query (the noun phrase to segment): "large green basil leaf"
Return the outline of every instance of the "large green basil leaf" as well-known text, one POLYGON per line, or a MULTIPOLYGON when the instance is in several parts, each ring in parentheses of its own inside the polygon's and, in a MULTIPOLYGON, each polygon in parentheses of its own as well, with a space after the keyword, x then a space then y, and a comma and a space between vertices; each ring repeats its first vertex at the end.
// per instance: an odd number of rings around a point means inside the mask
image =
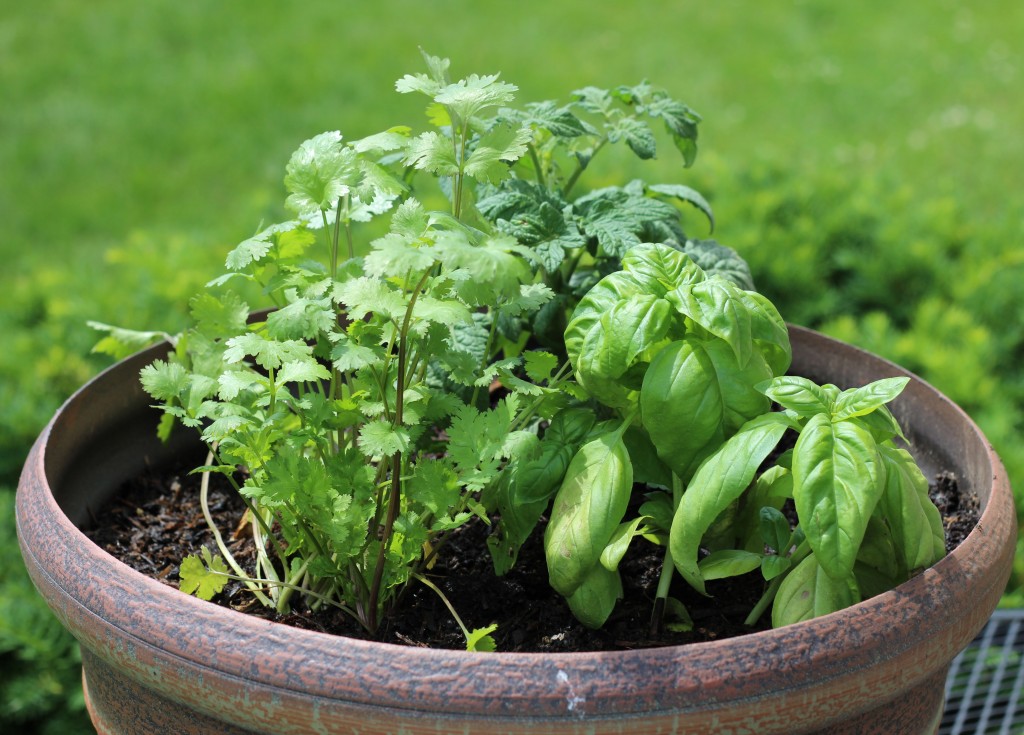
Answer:
POLYGON ((581 583, 567 598, 568 604, 575 617, 587 627, 597 629, 603 625, 610 615, 618 599, 622 597, 623 592, 621 578, 617 571, 610 571, 599 563, 588 570, 581 583))
POLYGON ((668 302, 653 295, 638 295, 627 301, 620 301, 604 314, 595 327, 588 331, 584 341, 582 353, 575 365, 579 378, 586 384, 590 377, 606 378, 615 380, 621 378, 643 353, 663 340, 668 332, 673 312, 668 302))
POLYGON ((843 609, 859 602, 861 598, 856 581, 852 574, 836 579, 825 572, 816 556, 812 553, 787 575, 780 586, 773 605, 772 625, 776 628, 808 620, 843 609))
POLYGON ((755 343, 776 375, 783 375, 791 365, 792 352, 787 325, 772 302, 761 293, 749 290, 740 292, 740 297, 745 303, 751 315, 751 333, 755 343))
POLYGON ((833 410, 833 402, 827 391, 809 379, 796 376, 779 376, 759 386, 764 395, 786 409, 792 411, 799 416, 808 418, 818 414, 831 415, 833 410))
POLYGON ((730 281, 717 277, 676 289, 665 296, 678 311, 691 319, 712 334, 726 342, 733 351, 739 364, 745 365, 753 352, 752 319, 747 301, 742 296, 745 292, 730 281))
POLYGON ((836 580, 847 578, 851 573, 869 520, 883 490, 879 477, 876 443, 870 432, 854 421, 833 421, 825 413, 812 416, 804 427, 794 447, 793 462, 794 499, 802 527, 821 567, 836 580))
POLYGON ((623 440, 630 455, 634 473, 634 482, 646 485, 650 487, 667 489, 672 487, 672 472, 664 462, 660 459, 647 431, 636 424, 632 424, 623 435, 623 440))
POLYGON ((647 293, 663 297, 670 291, 685 286, 690 286, 705 280, 706 276, 699 266, 687 255, 666 245, 646 243, 631 248, 622 258, 622 267, 642 285, 647 293))
POLYGON ((580 585, 592 566, 598 563, 601 555, 625 514, 633 484, 632 465, 619 431, 600 437, 584 445, 573 458, 555 498, 545 537, 545 549, 550 583, 555 590, 568 598, 580 585))
POLYGON ((772 377, 772 370, 760 354, 754 353, 745 364, 738 363, 736 357, 726 344, 719 340, 710 340, 704 343, 704 347, 715 368, 718 380, 718 389, 722 396, 723 412, 722 419, 724 432, 727 437, 748 421, 770 409, 770 400, 756 387, 772 377))
POLYGON ((928 482, 907 450, 884 444, 878 446, 878 452, 884 472, 884 491, 879 502, 879 509, 890 527, 902 573, 908 577, 932 565, 944 556, 945 549, 943 525, 939 512, 928 496, 928 482))
POLYGON ((545 440, 564 445, 578 445, 583 442, 588 433, 595 424, 595 416, 593 411, 585 408, 567 408, 558 412, 552 419, 545 433, 545 440))
POLYGON ((661 459, 684 481, 688 480, 699 464, 724 438, 722 424, 724 405, 718 383, 718 373, 701 340, 686 338, 667 345, 655 356, 646 372, 640 393, 641 420, 661 459))
POLYGON ((834 419, 839 420, 861 416, 871 413, 881 406, 891 401, 901 393, 909 381, 908 377, 899 377, 878 380, 859 388, 844 391, 836 402, 834 412, 834 419))
POLYGON ((669 545, 676 568, 686 581, 701 593, 705 593, 704 579, 698 566, 698 552, 702 539, 717 517, 747 489, 762 462, 775 447, 790 424, 786 417, 778 413, 769 413, 751 420, 703 462, 684 492, 676 509, 670 533, 669 545))
POLYGON ((567 354, 574 366, 578 363, 587 334, 599 324, 601 317, 618 303, 646 293, 646 289, 634 278, 624 271, 617 271, 603 278, 588 291, 579 302, 565 330, 564 339, 567 354))

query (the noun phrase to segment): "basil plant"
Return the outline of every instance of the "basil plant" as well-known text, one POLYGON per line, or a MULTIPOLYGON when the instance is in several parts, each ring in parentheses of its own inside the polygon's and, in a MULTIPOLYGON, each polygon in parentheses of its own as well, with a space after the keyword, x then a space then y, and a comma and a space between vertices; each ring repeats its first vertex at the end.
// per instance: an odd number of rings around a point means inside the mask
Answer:
MULTIPOLYGON (((656 625, 667 612, 686 623, 685 607, 668 596, 674 573, 706 595, 706 581, 761 570, 766 592, 748 620, 751 624, 773 603, 772 622, 778 626, 832 612, 899 583, 943 556, 943 533, 938 513, 927 497, 927 483, 909 453, 895 444, 901 430, 884 404, 900 393, 907 379, 889 379, 848 391, 785 375, 792 359, 786 324, 768 298, 737 283, 727 272, 705 271, 686 254, 666 245, 640 244, 622 258, 622 270, 605 276, 579 301, 565 332, 565 345, 579 384, 610 418, 593 424, 572 455, 556 492, 544 540, 550 581, 586 626, 601 627, 623 592, 618 566, 633 539, 639 535, 664 547, 664 564, 655 604, 656 625), (794 524, 779 511, 792 498, 798 520, 794 524), (786 432, 798 435, 792 449, 778 449, 786 432), (646 493, 643 502, 633 502, 637 487, 646 493)), ((552 444, 566 444, 565 431, 558 430, 552 444)))

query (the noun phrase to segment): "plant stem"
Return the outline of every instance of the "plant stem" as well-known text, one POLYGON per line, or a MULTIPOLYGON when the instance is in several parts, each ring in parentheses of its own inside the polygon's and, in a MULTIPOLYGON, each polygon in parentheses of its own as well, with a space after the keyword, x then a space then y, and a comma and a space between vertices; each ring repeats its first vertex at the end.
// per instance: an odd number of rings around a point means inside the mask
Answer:
MULTIPOLYGON (((662 625, 674 569, 674 563, 670 544, 666 543, 664 559, 656 595, 655 603, 650 624, 650 632, 653 637, 660 632, 662 625)), ((673 472, 672 477, 672 490, 673 510, 678 506, 682 493, 682 480, 673 472)))
POLYGON ((805 540, 793 553, 790 558, 791 563, 788 570, 774 578, 765 592, 743 623, 748 626, 753 626, 760 618, 768 607, 774 600, 783 581, 791 570, 810 553, 810 546, 805 540))
POLYGON ((452 615, 455 621, 463 632, 464 636, 468 641, 471 634, 451 603, 441 590, 432 582, 424 576, 419 574, 414 574, 413 577, 436 593, 452 615))
MULTIPOLYGON (((228 549, 210 513, 208 499, 209 481, 211 472, 202 472, 200 491, 200 503, 204 518, 214 537, 216 544, 222 555, 236 572, 245 585, 257 598, 264 606, 272 606, 271 601, 262 594, 255 583, 249 578, 228 549)), ((207 456, 207 464, 213 463, 214 455, 212 451, 207 456)))
POLYGON ((532 142, 528 146, 528 152, 535 167, 537 182, 542 188, 546 188, 546 181, 540 159, 537 153, 536 148, 532 142))
MULTIPOLYGON (((388 510, 378 552, 370 594, 368 615, 372 628, 376 629, 378 622, 378 603, 387 550, 400 507, 401 493, 401 482, 402 452, 396 452, 392 459, 391 491, 388 503, 388 510)), ((415 287, 410 297, 398 341, 398 357, 395 413, 392 425, 397 428, 401 427, 403 420, 406 364, 408 347, 408 334, 416 301, 433 270, 432 264, 424 273, 415 287)))
POLYGON ((603 138, 595 147, 590 156, 586 164, 577 159, 577 166, 573 173, 567 181, 562 190, 562 194, 563 198, 567 198, 577 182, 579 178, 597 153, 608 142, 608 138, 603 138))

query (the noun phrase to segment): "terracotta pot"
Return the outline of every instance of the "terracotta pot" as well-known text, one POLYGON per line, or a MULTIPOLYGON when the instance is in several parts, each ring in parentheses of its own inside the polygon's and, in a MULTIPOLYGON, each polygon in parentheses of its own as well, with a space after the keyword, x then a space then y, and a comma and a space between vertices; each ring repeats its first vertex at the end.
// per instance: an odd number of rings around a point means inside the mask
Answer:
MULTIPOLYGON (((985 508, 979 525, 954 554, 899 588, 832 615, 801 624, 719 642, 628 652, 564 654, 473 654, 371 643, 289 628, 194 599, 129 569, 95 546, 79 530, 128 477, 185 449, 184 438, 164 447, 154 439, 155 415, 138 386, 137 371, 158 354, 152 349, 110 368, 71 398, 43 432, 28 459, 17 495, 17 520, 24 558, 36 585, 61 620, 82 643, 84 676, 90 713, 100 733, 672 733, 933 733, 941 715, 944 679, 951 660, 983 626, 1000 597, 1011 568, 1016 532, 1015 513, 1005 471, 980 431, 963 412, 926 383, 914 378, 894 408, 926 470, 951 469, 967 491, 977 491, 985 508)), ((848 387, 907 372, 874 356, 809 331, 793 328, 794 373, 848 387)))

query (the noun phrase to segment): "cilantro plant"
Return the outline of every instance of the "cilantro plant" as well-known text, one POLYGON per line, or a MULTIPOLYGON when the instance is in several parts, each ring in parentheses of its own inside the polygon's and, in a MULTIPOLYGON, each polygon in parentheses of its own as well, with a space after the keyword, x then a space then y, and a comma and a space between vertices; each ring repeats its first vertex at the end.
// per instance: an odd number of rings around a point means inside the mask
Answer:
MULTIPOLYGON (((398 80, 397 91, 427 95, 433 129, 417 134, 402 126, 351 142, 334 130, 308 139, 291 155, 284 180, 293 219, 263 228, 229 252, 226 272, 190 303, 195 325, 172 340, 174 353, 142 370, 142 385, 164 408, 159 432, 166 437, 176 422, 199 430, 210 450, 201 493, 205 509, 209 474, 220 473, 235 485, 248 507, 246 519, 256 550, 255 568, 243 569, 213 526, 218 552, 186 557, 181 566, 182 589, 208 599, 235 578, 261 602, 284 612, 300 597, 308 606, 337 605, 371 632, 376 631, 406 583, 416 580, 441 593, 424 575, 452 532, 475 517, 491 522, 479 496, 521 458, 542 452, 537 423, 554 418, 571 396, 570 368, 550 352, 522 350, 529 334, 523 329, 555 294, 538 276, 537 252, 480 216, 473 204, 475 187, 497 185, 529 150, 535 133, 529 124, 495 114, 512 101, 516 88, 493 75, 449 81, 447 60, 427 56, 428 72, 398 80), (232 287, 242 282, 265 292, 273 309, 255 315, 232 287), (430 209, 415 192, 430 181, 449 197, 447 209, 430 209), (363 223, 386 218, 387 233, 367 244, 359 242, 363 223), (490 388, 499 379, 503 392, 491 401, 490 388)), ((492 649, 491 628, 470 631, 452 609, 471 649, 492 649)), ((132 333, 98 325, 108 333, 103 344, 146 341, 155 333, 132 333)))
POLYGON ((622 270, 606 276, 581 299, 565 332, 565 344, 580 386, 605 410, 608 419, 597 424, 570 460, 554 501, 544 540, 550 580, 582 622, 594 628, 603 625, 623 591, 617 567, 632 540, 640 535, 664 547, 664 563, 651 625, 657 629, 667 612, 675 625, 686 625, 686 608, 668 596, 674 573, 705 594, 705 581, 761 570, 768 588, 747 622, 752 623, 773 603, 773 624, 781 625, 832 612, 897 584, 942 557, 944 544, 939 514, 927 497, 927 483, 909 453, 894 444, 901 431, 884 404, 900 393, 907 379, 889 379, 847 391, 784 375, 792 359, 786 326, 771 302, 724 272, 706 273, 686 254, 665 245, 641 244, 625 253, 622 270), (795 444, 766 467, 765 462, 788 430, 799 434, 795 444), (627 520, 636 482, 646 487, 646 496, 627 520), (794 525, 779 511, 792 498, 798 519, 794 525), (771 411, 773 400, 785 410, 771 411))

